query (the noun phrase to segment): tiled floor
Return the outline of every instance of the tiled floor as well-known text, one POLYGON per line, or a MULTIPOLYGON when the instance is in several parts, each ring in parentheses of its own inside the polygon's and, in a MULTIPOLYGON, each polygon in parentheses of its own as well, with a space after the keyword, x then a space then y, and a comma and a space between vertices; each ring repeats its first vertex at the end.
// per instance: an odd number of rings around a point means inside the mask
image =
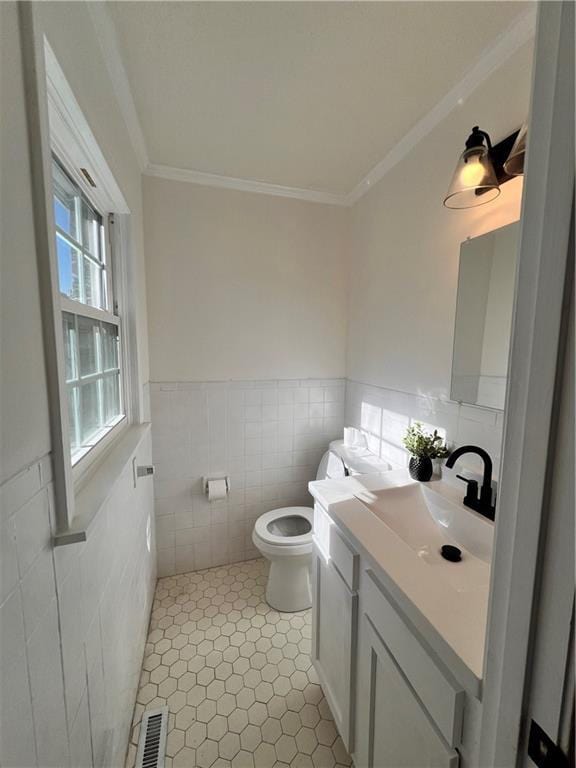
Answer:
POLYGON ((310 662, 311 611, 292 614, 282 614, 270 608, 264 598, 267 573, 266 561, 255 560, 247 562, 164 578, 158 581, 126 768, 133 768, 139 734, 139 723, 144 710, 167 704, 170 710, 166 768, 288 768, 332 768, 350 765, 350 759, 335 728, 330 711, 310 662))

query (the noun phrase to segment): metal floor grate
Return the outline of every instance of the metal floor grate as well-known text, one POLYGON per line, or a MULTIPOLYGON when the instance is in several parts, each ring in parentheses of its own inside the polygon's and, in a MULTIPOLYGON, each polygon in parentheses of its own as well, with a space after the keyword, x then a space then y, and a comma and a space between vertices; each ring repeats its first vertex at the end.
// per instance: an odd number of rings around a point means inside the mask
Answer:
POLYGON ((137 755, 136 757, 135 768, 164 768, 165 764, 165 753, 167 733, 168 707, 164 707, 145 712, 142 717, 137 755))

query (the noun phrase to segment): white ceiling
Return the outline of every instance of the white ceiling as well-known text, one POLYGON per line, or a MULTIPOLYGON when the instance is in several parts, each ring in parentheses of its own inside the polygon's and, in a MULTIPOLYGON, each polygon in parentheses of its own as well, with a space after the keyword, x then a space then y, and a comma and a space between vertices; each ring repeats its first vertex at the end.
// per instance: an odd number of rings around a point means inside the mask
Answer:
POLYGON ((120 48, 151 163, 341 195, 347 194, 464 75, 502 32, 530 5, 522 2, 131 2, 110 2, 108 6, 117 31, 120 48))

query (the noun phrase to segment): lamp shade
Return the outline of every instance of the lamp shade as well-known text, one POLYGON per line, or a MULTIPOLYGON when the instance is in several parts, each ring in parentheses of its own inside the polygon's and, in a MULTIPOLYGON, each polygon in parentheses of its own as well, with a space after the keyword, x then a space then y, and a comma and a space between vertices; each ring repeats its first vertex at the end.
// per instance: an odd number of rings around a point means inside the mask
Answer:
POLYGON ((524 174, 524 167, 527 139, 527 125, 525 122, 519 131, 515 141, 508 157, 504 163, 504 170, 511 176, 516 176, 524 174))
POLYGON ((466 147, 460 157, 449 188, 448 193, 443 203, 446 207, 454 209, 463 209, 482 205, 493 200, 500 194, 500 190, 488 148, 481 146, 466 147))

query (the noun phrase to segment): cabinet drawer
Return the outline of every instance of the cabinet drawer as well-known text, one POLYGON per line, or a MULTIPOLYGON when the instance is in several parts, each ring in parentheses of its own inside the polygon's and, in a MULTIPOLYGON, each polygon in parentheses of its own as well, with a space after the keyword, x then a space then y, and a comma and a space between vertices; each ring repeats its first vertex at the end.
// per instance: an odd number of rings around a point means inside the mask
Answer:
POLYGON ((463 714, 465 694, 462 688, 440 661, 436 661, 415 636, 414 631, 404 620, 389 600, 373 572, 368 569, 363 574, 361 594, 362 609, 380 635, 402 672, 441 733, 451 747, 458 746, 461 742, 463 714))
POLYGON ((314 539, 317 546, 323 553, 327 559, 331 560, 347 585, 353 591, 357 591, 358 584, 359 555, 355 553, 339 531, 337 526, 324 509, 319 505, 315 503, 314 512, 314 539))

